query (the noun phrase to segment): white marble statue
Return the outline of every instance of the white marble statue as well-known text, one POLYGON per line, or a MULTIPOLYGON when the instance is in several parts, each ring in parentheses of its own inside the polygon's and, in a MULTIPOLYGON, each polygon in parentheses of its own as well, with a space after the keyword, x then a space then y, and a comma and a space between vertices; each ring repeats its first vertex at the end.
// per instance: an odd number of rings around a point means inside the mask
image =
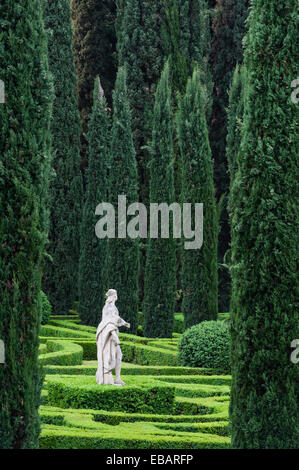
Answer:
POLYGON ((102 312, 102 320, 98 327, 96 334, 98 369, 96 375, 96 380, 98 384, 120 385, 121 386, 126 385, 120 378, 122 355, 118 334, 119 332, 118 327, 123 326, 130 328, 130 324, 121 319, 117 308, 114 303, 117 301, 117 291, 111 288, 106 294, 107 299, 102 312), (112 372, 115 368, 115 381, 113 378, 112 372))

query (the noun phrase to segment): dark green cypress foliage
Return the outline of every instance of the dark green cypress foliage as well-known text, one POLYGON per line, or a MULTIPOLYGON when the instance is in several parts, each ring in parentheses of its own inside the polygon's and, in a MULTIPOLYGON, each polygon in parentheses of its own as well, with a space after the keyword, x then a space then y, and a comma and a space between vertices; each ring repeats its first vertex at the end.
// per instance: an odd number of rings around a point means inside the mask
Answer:
POLYGON ((78 90, 79 108, 81 117, 82 137, 81 136, 82 149, 81 153, 83 162, 82 163, 83 167, 87 167, 87 157, 86 155, 88 146, 85 135, 88 130, 88 123, 92 108, 94 81, 96 76, 100 76, 102 84, 104 90, 109 104, 111 103, 113 86, 115 81, 116 73, 116 38, 114 26, 116 11, 116 5, 114 0, 71 0, 73 26, 74 34, 73 46, 75 57, 75 63, 78 80, 78 90))
MULTIPOLYGON (((119 65, 127 64, 127 74, 128 94, 132 115, 132 130, 138 170, 138 189, 140 202, 147 204, 149 199, 149 170, 148 165, 150 157, 147 147, 151 138, 152 126, 152 118, 156 88, 162 71, 165 60, 162 37, 161 33, 164 20, 164 0, 152 0, 148 1, 132 0, 119 0, 117 15, 117 45, 119 65)), ((143 297, 146 244, 141 241, 140 246, 140 274, 139 278, 140 300, 142 301, 143 297)))
POLYGON ((154 0, 143 2, 136 0, 129 0, 121 4, 118 13, 117 23, 119 28, 117 42, 119 65, 127 64, 127 73, 128 93, 132 114, 132 129, 139 174, 139 193, 141 202, 147 203, 149 196, 149 172, 148 168, 149 154, 145 148, 151 137, 151 128, 153 108, 156 89, 161 73, 165 59, 163 52, 161 33, 163 24, 164 4, 163 0, 154 0))
POLYGON ((106 239, 101 240, 96 237, 95 230, 96 221, 95 210, 99 203, 107 202, 109 154, 109 111, 102 87, 99 78, 96 77, 94 91, 94 103, 89 125, 89 129, 87 139, 89 144, 88 161, 89 163, 86 175, 86 181, 87 183, 81 230, 81 246, 79 268, 79 300, 78 311, 83 324, 97 326, 101 318, 101 313, 105 300, 105 293, 108 289, 106 267, 106 259, 108 244, 106 239))
POLYGON ((231 188, 233 183, 234 177, 238 169, 238 157, 241 141, 241 134, 244 110, 244 101, 245 71, 244 65, 241 67, 237 64, 233 77, 229 98, 227 136, 227 145, 226 150, 228 165, 230 176, 231 188))
POLYGON ((138 240, 134 240, 128 237, 124 238, 118 238, 118 229, 119 222, 124 220, 118 215, 118 196, 126 196, 127 200, 127 205, 138 202, 137 183, 137 168, 131 128, 131 116, 127 92, 126 79, 126 71, 124 67, 121 67, 118 72, 113 99, 113 124, 111 138, 111 166, 109 174, 109 186, 108 190, 109 198, 109 202, 114 206, 116 214, 116 239, 109 239, 108 262, 108 274, 109 288, 117 289, 121 315, 131 324, 130 333, 136 334, 138 326, 138 271, 139 265, 138 240))
MULTIPOLYGON (((209 114, 211 109, 211 100, 212 88, 211 75, 209 71, 208 64, 209 47, 210 43, 209 26, 210 20, 206 2, 205 0, 167 0, 165 3, 165 18, 163 34, 163 44, 169 61, 170 71, 170 80, 173 97, 173 110, 176 112, 178 97, 184 95, 188 76, 192 76, 195 65, 200 69, 205 111, 209 114)), ((178 147, 177 136, 175 136, 174 143, 174 164, 175 192, 176 200, 179 201, 182 189, 181 172, 181 163, 180 152, 178 147)), ((181 268, 181 240, 177 240, 177 289, 180 293, 182 287, 180 278, 181 268)), ((180 309, 181 297, 176 308, 180 309)))
POLYGON ((170 82, 173 95, 173 102, 176 102, 177 93, 184 93, 188 77, 190 73, 190 61, 188 62, 186 57, 181 50, 182 37, 180 19, 177 0, 167 0, 165 3, 165 29, 163 32, 163 40, 164 46, 168 59, 170 71, 170 82))
POLYGON ((244 122, 240 155, 238 193, 232 218, 232 379, 230 414, 233 448, 298 448, 299 436, 298 424, 299 412, 299 366, 290 361, 291 341, 299 335, 299 310, 296 301, 297 269, 296 258, 298 247, 297 231, 298 221, 298 184, 296 126, 298 119, 298 109, 291 99, 291 83, 297 75, 298 51, 296 40, 298 28, 298 0, 252 0, 245 57, 246 75, 246 92, 244 122))
MULTIPOLYGON (((159 238, 155 239, 151 238, 148 243, 145 277, 145 291, 143 308, 144 316, 144 335, 148 337, 171 337, 173 328, 176 286, 176 263, 175 242, 170 229, 170 239, 165 239, 159 238)), ((155 103, 151 150, 150 175, 150 202, 159 204, 163 203, 170 204, 174 202, 173 146, 173 126, 171 104, 171 91, 169 85, 169 66, 166 64, 157 89, 155 103)))
MULTIPOLYGON (((183 250, 182 261, 182 273, 183 295, 182 311, 185 319, 185 327, 188 328, 204 320, 216 320, 218 311, 217 249, 218 225, 213 179, 213 168, 204 105, 204 98, 201 83, 200 71, 195 70, 191 79, 188 80, 185 97, 181 100, 178 115, 178 131, 182 163, 182 203, 203 203, 203 245, 200 250, 183 250)), ((193 214, 192 227, 194 227, 194 212, 193 214)))
POLYGON ((5 365, 0 365, 0 448, 38 448, 39 422, 38 411, 42 378, 38 366, 38 350, 39 344, 41 268, 46 237, 47 219, 47 210, 46 205, 50 163, 50 136, 49 131, 53 90, 48 70, 46 35, 43 28, 41 5, 39 0, 30 0, 25 3, 19 0, 3 0, 0 5, 1 29, 0 53, 1 57, 0 78, 5 83, 6 95, 6 103, 0 105, 0 211, 1 215, 0 230, 0 336, 5 345, 5 365))
POLYGON ((53 77, 56 98, 54 104, 51 128, 53 139, 53 148, 54 158, 53 162, 54 174, 50 187, 51 209, 48 251, 52 259, 46 265, 43 280, 43 287, 52 305, 54 314, 67 314, 78 296, 78 270, 80 246, 80 230, 83 196, 82 177, 80 167, 80 120, 76 90, 76 79, 72 46, 72 34, 70 18, 70 8, 68 0, 45 0, 44 18, 48 34, 49 67, 53 77))
MULTIPOLYGON (((218 201, 224 194, 228 195, 229 187, 229 175, 226 154, 227 116, 226 109, 228 105, 228 94, 234 70, 237 63, 241 64, 243 59, 242 40, 245 33, 245 23, 249 9, 249 0, 219 0, 216 5, 215 11, 213 16, 210 58, 210 67, 214 84, 212 112, 209 121, 209 132, 212 154, 214 161, 214 178, 218 201)), ((218 252, 220 268, 219 273, 219 305, 220 311, 228 311, 230 299, 230 276, 227 268, 222 265, 225 254, 229 247, 230 237, 227 209, 227 198, 226 196, 220 220, 221 231, 219 237, 219 248, 218 252)))
POLYGON ((213 86, 208 61, 210 53, 210 44, 211 40, 210 33, 210 13, 206 0, 176 0, 178 4, 181 28, 181 45, 182 55, 187 58, 189 66, 189 75, 191 76, 195 66, 199 67, 201 77, 203 96, 205 100, 205 107, 208 114, 210 113, 211 103, 211 97, 213 86))

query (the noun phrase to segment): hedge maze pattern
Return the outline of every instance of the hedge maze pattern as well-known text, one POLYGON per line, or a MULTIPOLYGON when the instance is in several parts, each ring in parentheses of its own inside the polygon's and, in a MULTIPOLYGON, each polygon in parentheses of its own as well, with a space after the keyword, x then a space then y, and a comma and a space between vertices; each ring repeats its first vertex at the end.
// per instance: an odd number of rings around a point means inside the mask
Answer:
POLYGON ((123 356, 122 378, 126 383, 126 387, 100 386, 95 383, 96 361, 95 328, 81 325, 77 315, 67 316, 51 317, 49 324, 41 327, 40 362, 43 366, 45 377, 40 414, 42 425, 42 431, 40 437, 40 448, 51 449, 83 448, 104 449, 175 449, 230 448, 230 440, 228 428, 228 409, 231 377, 219 370, 182 367, 177 366, 177 345, 183 325, 182 315, 176 315, 175 331, 172 339, 160 339, 156 340, 120 333, 123 356))

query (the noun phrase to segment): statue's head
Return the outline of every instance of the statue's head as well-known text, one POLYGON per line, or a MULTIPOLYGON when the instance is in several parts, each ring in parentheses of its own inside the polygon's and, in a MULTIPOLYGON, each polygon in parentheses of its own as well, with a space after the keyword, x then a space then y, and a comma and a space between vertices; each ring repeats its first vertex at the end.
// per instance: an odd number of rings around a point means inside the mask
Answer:
POLYGON ((117 291, 113 289, 109 289, 106 294, 107 300, 107 302, 112 303, 110 302, 114 302, 118 299, 117 295, 117 291))

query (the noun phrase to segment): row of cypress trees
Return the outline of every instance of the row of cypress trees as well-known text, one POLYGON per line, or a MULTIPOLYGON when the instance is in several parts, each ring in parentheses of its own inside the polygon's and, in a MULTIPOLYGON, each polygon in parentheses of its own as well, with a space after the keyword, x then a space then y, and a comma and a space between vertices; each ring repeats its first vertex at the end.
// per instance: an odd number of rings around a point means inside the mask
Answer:
MULTIPOLYGON (((113 126, 108 153, 110 160, 107 179, 110 189, 107 193, 108 200, 117 206, 117 195, 126 194, 128 203, 137 200, 137 190, 140 202, 171 202, 182 198, 181 164, 176 172, 179 183, 175 188, 174 159, 180 159, 179 147, 175 142, 174 114, 177 107, 177 92, 184 94, 188 76, 195 62, 202 64, 200 75, 202 84, 207 82, 207 71, 204 66, 207 62, 208 37, 202 32, 208 30, 201 25, 208 20, 204 14, 206 5, 204 1, 180 2, 169 0, 165 9, 164 2, 141 2, 133 0, 119 2, 116 20, 118 58, 120 66, 126 65, 127 79, 127 95, 131 112, 125 119, 117 117, 120 104, 119 80, 116 81, 113 102, 114 111, 113 126), (133 151, 135 154, 139 173, 134 192, 126 178, 128 174, 127 162, 133 162, 133 151), (124 128, 130 134, 130 123, 135 151, 125 139, 124 128), (159 81, 163 65, 169 56, 169 65, 159 81), (176 84, 176 76, 179 71, 184 78, 180 83, 176 84), (181 62, 181 49, 188 59, 185 65, 181 62), (164 135, 169 136, 164 143, 164 135), (118 132, 122 125, 122 133, 118 132)), ((134 297, 141 290, 140 298, 145 320, 144 333, 149 336, 171 336, 177 286, 176 259, 177 246, 168 240, 149 240, 148 245, 141 239, 133 244, 131 256, 128 241, 120 240, 108 241, 105 269, 103 258, 101 264, 105 273, 102 286, 92 296, 90 290, 95 288, 93 271, 94 255, 88 260, 87 244, 94 254, 97 250, 91 247, 85 221, 83 221, 82 241, 79 278, 79 310, 82 320, 87 323, 96 324, 99 319, 103 291, 111 284, 117 289, 122 300, 122 308, 131 324, 131 333, 137 332, 138 299, 134 297), (141 273, 136 282, 139 264, 141 273), (157 273, 162 273, 167 265, 165 276, 157 273), (166 257, 158 256, 163 252, 166 257), (132 271, 129 265, 132 261, 132 271)), ((185 307, 186 324, 190 325, 197 322, 202 318, 214 318, 217 311, 217 286, 213 280, 213 308, 207 301, 209 289, 202 289, 206 296, 191 314, 191 305, 185 307)), ((198 292, 198 283, 186 287, 190 299, 202 297, 198 292)), ((204 86, 201 93, 202 111, 205 115, 209 92, 204 86)), ((90 151, 87 158, 93 160, 97 155, 91 149, 97 145, 88 137, 90 151)), ((215 259, 212 263, 213 279, 217 280, 217 263, 215 259)), ((86 177, 87 193, 89 195, 89 170, 86 177)), ((208 152, 200 158, 212 159, 208 152)), ((93 208, 89 208, 90 216, 94 220, 93 208)), ((210 198, 213 184, 209 181, 211 191, 206 192, 210 198)), ((212 165, 210 161, 210 170, 207 177, 212 176, 212 165)), ((215 215, 211 230, 217 224, 215 215)), ((211 251, 214 258, 214 245, 211 251)), ((207 246, 210 251, 210 239, 207 246)))
MULTIPOLYGON (((173 113, 177 106, 177 94, 184 94, 188 76, 190 76, 195 65, 199 66, 209 126, 219 124, 218 113, 214 113, 215 119, 209 118, 212 111, 212 97, 213 87, 212 76, 218 73, 219 65, 217 60, 210 60, 210 45, 218 34, 218 25, 210 29, 210 6, 220 8, 218 5, 211 5, 205 0, 155 0, 148 2, 141 2, 137 0, 118 0, 115 7, 115 2, 94 0, 72 0, 72 16, 74 28, 74 43, 75 59, 78 78, 79 107, 81 113, 83 152, 83 167, 87 165, 88 154, 85 150, 88 118, 91 110, 93 82, 94 77, 99 74, 110 106, 111 102, 111 93, 116 79, 116 56, 120 67, 127 63, 127 85, 132 117, 132 128, 138 171, 138 199, 145 204, 149 203, 150 185, 150 148, 155 95, 165 60, 169 59, 171 89, 173 94, 173 113)), ((241 48, 243 13, 234 15, 235 5, 231 2, 226 9, 225 21, 219 21, 219 26, 228 23, 227 31, 234 27, 234 47, 241 48)), ((144 297, 144 277, 146 254, 146 240, 140 240, 139 299, 141 305, 144 297)), ((178 200, 181 193, 181 172, 180 154, 178 150, 178 138, 174 134, 175 170, 175 195, 178 200)), ((232 73, 235 62, 220 56, 225 66, 232 73)), ((227 247, 220 243, 220 263, 227 247)), ((177 250, 178 269, 181 263, 181 251, 178 245, 177 250)), ((230 44, 227 49, 229 57, 235 57, 230 44)), ((182 288, 179 271, 177 277, 178 291, 182 288)), ((228 309, 226 292, 226 301, 220 302, 221 307, 228 309)), ((219 198, 225 189, 221 186, 218 192, 219 198)), ((215 47, 216 51, 220 50, 219 43, 215 47)), ((217 82, 215 90, 220 89, 217 82)), ((222 115, 226 112, 223 106, 222 115)), ((222 169, 226 172, 226 164, 222 169)), ((228 89, 229 77, 226 84, 228 89)), ((220 280, 222 284, 222 270, 220 280)), ((214 149, 212 153, 214 159, 214 149)))
MULTIPOLYGON (((99 322, 104 290, 111 284, 118 291, 123 313, 131 324, 131 332, 136 334, 138 325, 138 269, 139 257, 138 240, 124 239, 96 240, 93 229, 96 222, 94 211, 99 201, 108 201, 117 208, 119 195, 126 195, 128 205, 137 201, 137 168, 131 128, 131 116, 126 81, 126 69, 122 66, 119 70, 113 95, 113 122, 110 139, 108 120, 109 111, 98 78, 95 85, 93 110, 90 121, 88 137, 89 145, 89 166, 87 176, 87 195, 84 207, 81 238, 81 252, 79 276, 79 313, 84 323, 95 325, 99 322)), ((203 250, 195 255, 193 251, 183 257, 183 270, 187 295, 183 305, 187 327, 203 319, 216 318, 217 312, 217 217, 214 196, 212 162, 208 136, 200 74, 198 70, 188 82, 186 95, 180 106, 178 125, 183 162, 183 189, 181 200, 192 203, 203 199, 205 223, 203 250)), ((149 337, 172 337, 176 291, 176 249, 175 240, 170 232, 170 239, 149 239, 145 275, 145 293, 143 306, 144 320, 144 334, 149 337)), ((151 145, 149 149, 151 155, 150 168, 150 202, 171 204, 175 202, 174 183, 173 118, 168 62, 164 68, 156 91, 151 145)))
MULTIPOLYGON (((57 91, 52 122, 55 156, 51 192, 52 203, 47 264, 44 274, 44 286, 57 314, 67 313, 78 296, 78 278, 80 223, 83 201, 83 184, 87 190, 86 171, 83 183, 79 168, 79 140, 80 126, 77 103, 81 114, 81 167, 86 167, 89 153, 87 140, 88 120, 91 112, 94 77, 99 74, 110 106, 112 102, 112 91, 116 76, 116 52, 120 66, 127 64, 127 86, 132 118, 132 131, 137 163, 138 177, 137 189, 139 200, 147 204, 150 196, 150 147, 156 90, 165 60, 169 58, 173 113, 177 107, 177 93, 184 95, 187 79, 196 63, 199 67, 208 121, 210 128, 224 129, 226 93, 236 58, 241 59, 241 43, 248 2, 239 2, 237 6, 228 1, 218 2, 210 36, 208 6, 206 0, 176 0, 141 2, 136 0, 118 1, 116 10, 115 3, 108 0, 71 1, 74 36, 73 46, 74 57, 71 48, 71 32, 69 2, 65 0, 61 2, 46 2, 45 20, 49 35, 50 66, 57 91), (215 84, 213 88, 225 98, 213 97, 214 104, 212 109, 211 98, 213 87, 211 74, 209 70, 209 58, 215 84), (220 49, 219 42, 224 40, 233 46, 225 49, 227 56, 218 56, 220 49), (231 41, 227 36, 226 31, 233 31, 231 41), (78 79, 77 84, 74 72, 74 58, 78 79), (214 107, 221 101, 221 112, 214 107), (78 104, 75 92, 76 85, 78 90, 78 104), (66 178, 72 182, 65 185, 66 178)), ((174 174, 175 198, 179 199, 182 191, 181 166, 178 138, 174 130, 174 174)), ((147 243, 143 239, 139 243, 140 252, 139 265, 139 302, 141 306, 144 298, 144 278, 147 243)), ((218 184, 217 173, 221 166, 221 178, 225 178, 226 168, 215 155, 217 138, 211 129, 212 155, 216 161, 216 185, 218 197, 227 189, 227 185, 218 184)), ((228 285, 227 276, 220 263, 220 307, 228 309, 227 299, 229 295, 222 285, 228 285)), ((182 252, 179 242, 176 247, 177 255, 177 290, 184 290, 180 276, 182 252)), ((221 264, 227 247, 227 223, 224 228, 226 239, 224 245, 220 238, 219 259, 221 264)))

